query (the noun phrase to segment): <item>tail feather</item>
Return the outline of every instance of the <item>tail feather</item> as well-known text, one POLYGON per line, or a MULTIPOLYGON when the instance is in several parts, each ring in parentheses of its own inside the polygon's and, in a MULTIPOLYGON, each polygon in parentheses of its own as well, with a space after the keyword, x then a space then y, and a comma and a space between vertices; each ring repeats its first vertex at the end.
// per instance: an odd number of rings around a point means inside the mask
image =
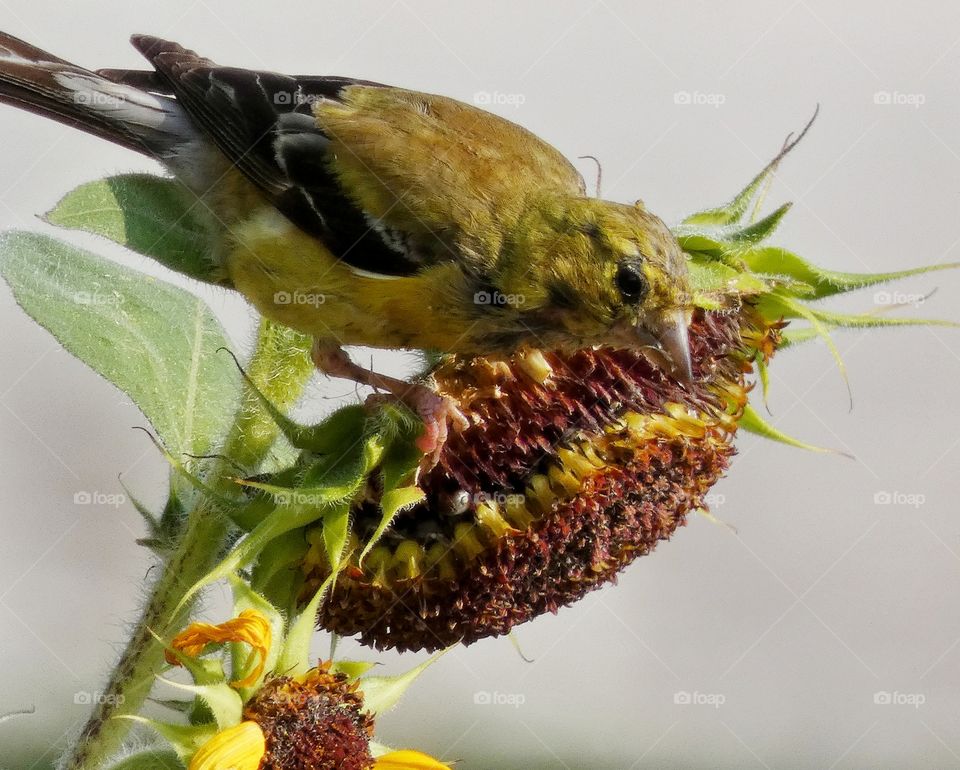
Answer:
POLYGON ((5 33, 0 32, 0 103, 7 103, 80 129, 115 143, 149 155, 166 155, 176 146, 190 140, 194 133, 175 99, 150 93, 131 84, 113 81, 102 75, 72 64, 5 33))
POLYGON ((138 89, 158 94, 173 95, 173 90, 169 83, 162 78, 156 71, 120 69, 97 69, 97 74, 115 83, 131 86, 138 89))

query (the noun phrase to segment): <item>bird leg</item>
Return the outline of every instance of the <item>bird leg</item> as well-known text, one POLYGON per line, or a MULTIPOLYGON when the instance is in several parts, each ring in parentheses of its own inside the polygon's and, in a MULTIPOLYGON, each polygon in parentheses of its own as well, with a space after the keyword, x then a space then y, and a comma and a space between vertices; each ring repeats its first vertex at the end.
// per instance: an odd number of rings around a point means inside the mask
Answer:
MULTIPOLYGON (((318 370, 329 376, 347 379, 386 392, 388 398, 404 404, 414 411, 424 423, 424 430, 416 442, 417 447, 426 454, 420 470, 427 471, 436 465, 452 424, 455 429, 462 430, 469 426, 469 422, 452 399, 438 394, 424 384, 409 382, 372 371, 353 362, 345 351, 336 343, 315 339, 311 353, 312 359, 318 370)), ((382 400, 384 395, 373 395, 371 400, 382 400)))

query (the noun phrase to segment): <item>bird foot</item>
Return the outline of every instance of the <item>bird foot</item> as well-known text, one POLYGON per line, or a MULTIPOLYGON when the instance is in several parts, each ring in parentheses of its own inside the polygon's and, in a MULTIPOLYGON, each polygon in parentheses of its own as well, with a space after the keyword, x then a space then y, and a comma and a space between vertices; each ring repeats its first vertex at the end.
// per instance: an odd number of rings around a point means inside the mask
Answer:
POLYGON ((423 423, 423 433, 414 441, 417 448, 425 454, 420 466, 420 473, 427 473, 438 463, 451 429, 458 430, 465 430, 470 424, 453 399, 440 395, 425 385, 418 383, 403 383, 403 391, 398 393, 375 394, 366 401, 368 405, 382 403, 386 401, 402 403, 416 413, 423 423))
POLYGON ((329 375, 346 378, 386 392, 372 395, 365 401, 368 407, 388 401, 402 403, 415 412, 423 422, 424 429, 415 444, 425 455, 419 469, 422 474, 431 470, 438 462, 452 426, 456 430, 465 430, 470 424, 453 399, 441 395, 422 383, 411 383, 371 371, 353 362, 339 346, 315 342, 311 356, 318 369, 329 375))

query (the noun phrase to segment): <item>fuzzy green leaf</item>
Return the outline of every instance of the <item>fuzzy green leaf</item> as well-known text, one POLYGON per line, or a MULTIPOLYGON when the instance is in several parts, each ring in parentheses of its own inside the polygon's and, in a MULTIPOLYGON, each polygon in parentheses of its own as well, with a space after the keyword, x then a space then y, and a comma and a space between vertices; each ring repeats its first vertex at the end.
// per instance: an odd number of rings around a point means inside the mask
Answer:
MULTIPOLYGON (((423 455, 413 443, 422 427, 406 420, 402 414, 394 414, 392 420, 388 423, 392 440, 384 452, 380 466, 380 472, 382 479, 382 491, 380 503, 381 517, 377 527, 364 546, 359 558, 360 564, 380 539, 390 523, 400 511, 411 507, 424 499, 424 493, 414 482, 423 455)), ((391 418, 388 413, 384 419, 391 418)))
POLYGON ((320 605, 338 573, 332 572, 317 590, 311 600, 303 610, 291 623, 284 641, 284 645, 277 664, 277 670, 283 672, 289 676, 296 676, 304 674, 310 668, 310 643, 316 627, 316 620, 320 605))
POLYGON ((189 191, 173 179, 147 174, 124 174, 83 184, 63 197, 45 217, 50 224, 97 234, 151 258, 177 272, 202 281, 217 282, 220 274, 210 256, 210 235, 202 216, 206 209, 189 191))
POLYGON ((745 296, 752 296, 770 291, 770 285, 761 278, 700 255, 693 255, 688 264, 691 287, 696 305, 708 310, 722 310, 739 305, 741 298, 745 296))
POLYGON ((323 542, 330 567, 332 572, 337 573, 340 569, 349 534, 350 524, 350 507, 347 503, 340 506, 330 514, 324 518, 322 529, 323 542))
POLYGON ((793 206, 789 202, 782 205, 766 216, 750 224, 730 232, 727 237, 732 241, 740 243, 759 243, 773 234, 788 211, 793 206))
POLYGON ((376 437, 369 437, 365 440, 359 439, 339 455, 320 458, 305 473, 303 479, 304 486, 290 488, 246 480, 236 480, 241 484, 270 492, 279 504, 259 522, 250 533, 238 543, 222 561, 191 587, 181 601, 178 610, 204 587, 227 577, 248 564, 272 541, 284 534, 336 513, 339 504, 351 498, 361 486, 367 474, 380 460, 382 450, 376 437))
POLYGON ((208 708, 214 718, 219 729, 223 729, 236 725, 241 721, 243 705, 240 695, 234 689, 224 682, 201 685, 182 683, 158 677, 161 682, 175 689, 186 692, 200 699, 208 708))
POLYGON ((907 317, 887 316, 872 312, 857 314, 838 313, 814 308, 810 308, 812 315, 819 321, 832 327, 863 328, 879 328, 903 326, 935 326, 953 328, 960 326, 958 323, 940 319, 927 319, 907 317))
POLYGON ((252 567, 251 578, 252 587, 288 618, 291 608, 296 606, 296 600, 303 582, 302 567, 309 545, 305 540, 303 531, 294 530, 276 538, 264 547, 252 567))
POLYGON ((66 349, 128 394, 147 417, 165 443, 175 453, 203 454, 208 451, 226 422, 238 392, 238 376, 231 363, 212 353, 226 343, 224 332, 203 301, 185 291, 44 235, 16 231, 0 234, 0 273, 10 286, 18 303, 34 320, 51 332, 66 349))
POLYGON ((203 744, 207 742, 217 731, 215 724, 203 725, 186 725, 166 723, 136 715, 120 714, 113 718, 125 719, 149 726, 170 743, 181 760, 189 760, 203 744))
POLYGON ((941 270, 957 268, 960 263, 946 263, 923 266, 906 270, 882 273, 854 273, 833 271, 822 269, 786 249, 772 246, 754 248, 739 255, 745 266, 755 273, 776 276, 786 276, 813 287, 812 299, 819 299, 896 280, 941 270))
POLYGON ((688 251, 720 254, 726 251, 734 251, 765 240, 774 232, 793 204, 786 203, 761 219, 745 225, 733 224, 718 226, 707 226, 692 224, 684 224, 677 227, 674 232, 683 248, 688 251))

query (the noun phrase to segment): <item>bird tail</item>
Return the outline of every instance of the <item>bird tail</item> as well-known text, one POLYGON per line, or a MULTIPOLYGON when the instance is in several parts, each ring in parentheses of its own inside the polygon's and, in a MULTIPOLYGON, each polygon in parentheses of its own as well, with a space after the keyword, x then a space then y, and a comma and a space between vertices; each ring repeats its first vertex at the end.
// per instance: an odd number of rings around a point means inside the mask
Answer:
POLYGON ((116 82, 96 73, 70 63, 5 33, 0 32, 0 103, 10 104, 79 129, 117 144, 151 156, 167 156, 177 146, 191 139, 194 133, 175 99, 155 94, 129 84, 116 82))

